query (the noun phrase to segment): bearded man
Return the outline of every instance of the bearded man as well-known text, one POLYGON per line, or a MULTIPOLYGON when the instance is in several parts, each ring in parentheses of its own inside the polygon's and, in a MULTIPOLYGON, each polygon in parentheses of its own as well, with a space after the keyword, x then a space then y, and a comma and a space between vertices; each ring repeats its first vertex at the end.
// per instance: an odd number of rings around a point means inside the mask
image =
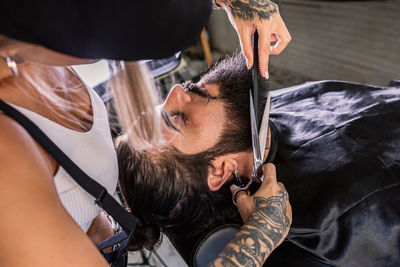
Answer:
MULTIPOLYGON (((394 266, 400 264, 400 159, 400 84, 395 82, 388 87, 377 87, 337 81, 323 81, 310 83, 272 92, 269 137, 269 148, 265 153, 265 161, 276 164, 277 179, 286 186, 293 210, 293 222, 286 240, 269 257, 264 266, 328 266, 332 265, 349 266, 394 266)), ((190 82, 173 87, 163 106, 165 147, 145 151, 132 151, 123 140, 119 145, 120 171, 120 183, 127 202, 135 215, 167 234, 178 250, 188 262, 197 243, 211 230, 220 225, 232 222, 242 224, 241 218, 232 203, 229 187, 235 189, 235 171, 244 180, 251 176, 253 161, 249 114, 249 90, 252 86, 251 73, 246 67, 243 56, 236 55, 219 62, 196 82, 190 82)))

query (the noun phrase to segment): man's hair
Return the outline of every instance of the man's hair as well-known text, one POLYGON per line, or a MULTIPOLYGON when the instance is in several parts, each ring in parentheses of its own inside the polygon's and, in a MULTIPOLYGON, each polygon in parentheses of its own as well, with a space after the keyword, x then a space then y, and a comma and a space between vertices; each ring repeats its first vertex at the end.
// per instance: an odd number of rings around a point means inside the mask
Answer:
MULTIPOLYGON (((141 240, 153 240, 143 245, 147 248, 152 248, 159 237, 161 228, 166 232, 178 231, 187 234, 195 235, 227 220, 231 221, 238 217, 237 209, 232 205, 229 184, 225 184, 218 193, 209 191, 206 177, 212 162, 217 156, 251 150, 251 141, 249 103, 249 91, 252 86, 252 76, 246 65, 245 60, 242 54, 236 54, 218 62, 200 78, 200 82, 208 84, 215 84, 219 85, 218 101, 222 101, 225 116, 223 129, 215 145, 205 151, 195 154, 184 154, 171 147, 163 150, 141 151, 143 152, 133 151, 126 141, 119 144, 118 152, 120 172, 119 179, 124 197, 131 210, 140 220, 142 226, 146 225, 148 230, 141 240)), ((141 249, 139 244, 135 249, 141 249)))

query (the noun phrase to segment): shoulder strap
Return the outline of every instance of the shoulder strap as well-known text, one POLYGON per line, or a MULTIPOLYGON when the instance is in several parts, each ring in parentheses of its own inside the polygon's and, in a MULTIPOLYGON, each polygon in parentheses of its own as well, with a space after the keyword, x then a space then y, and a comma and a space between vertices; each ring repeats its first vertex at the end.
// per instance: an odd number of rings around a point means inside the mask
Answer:
POLYGON ((109 214, 122 226, 124 230, 128 230, 131 234, 134 232, 138 219, 122 207, 107 191, 103 186, 91 178, 70 159, 46 134, 35 124, 20 112, 0 99, 0 109, 7 115, 12 118, 25 128, 30 134, 63 168, 79 185, 96 199, 95 202, 109 214))

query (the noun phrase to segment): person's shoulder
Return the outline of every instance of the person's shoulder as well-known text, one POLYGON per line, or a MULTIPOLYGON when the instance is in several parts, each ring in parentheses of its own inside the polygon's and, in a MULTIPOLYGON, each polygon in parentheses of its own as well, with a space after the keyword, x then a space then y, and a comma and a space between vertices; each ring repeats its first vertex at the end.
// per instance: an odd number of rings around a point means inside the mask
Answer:
POLYGON ((0 113, 0 146, 3 152, 11 152, 16 150, 23 145, 27 145, 33 141, 29 134, 24 129, 20 124, 11 118, 4 114, 0 113))
POLYGON ((1 155, 0 159, 1 179, 5 178, 9 174, 15 171, 13 167, 20 171, 24 170, 24 169, 32 171, 38 170, 39 171, 46 175, 51 175, 52 171, 48 160, 44 152, 24 128, 11 118, 5 115, 0 113, 0 147, 1 155))
POLYGON ((15 149, 14 142, 26 142, 30 139, 29 138, 28 139, 25 133, 26 133, 23 129, 23 127, 21 126, 15 121, 11 118, 4 114, 0 113, 0 147, 3 155, 8 152, 10 152, 14 150, 15 149))

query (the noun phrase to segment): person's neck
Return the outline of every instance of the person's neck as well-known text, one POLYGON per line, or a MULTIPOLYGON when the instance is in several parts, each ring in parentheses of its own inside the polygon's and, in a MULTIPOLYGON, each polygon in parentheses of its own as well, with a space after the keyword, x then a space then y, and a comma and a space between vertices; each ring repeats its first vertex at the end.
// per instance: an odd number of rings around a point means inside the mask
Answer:
MULTIPOLYGON (((238 162, 240 162, 238 169, 239 175, 248 178, 250 178, 252 174, 253 170, 253 161, 254 163, 253 151, 251 150, 252 151, 240 153, 238 156, 238 162)), ((269 126, 268 133, 268 138, 267 145, 268 143, 268 148, 271 146, 271 130, 269 126)), ((270 149, 265 149, 264 157, 263 161, 265 161, 268 156, 270 149)))

